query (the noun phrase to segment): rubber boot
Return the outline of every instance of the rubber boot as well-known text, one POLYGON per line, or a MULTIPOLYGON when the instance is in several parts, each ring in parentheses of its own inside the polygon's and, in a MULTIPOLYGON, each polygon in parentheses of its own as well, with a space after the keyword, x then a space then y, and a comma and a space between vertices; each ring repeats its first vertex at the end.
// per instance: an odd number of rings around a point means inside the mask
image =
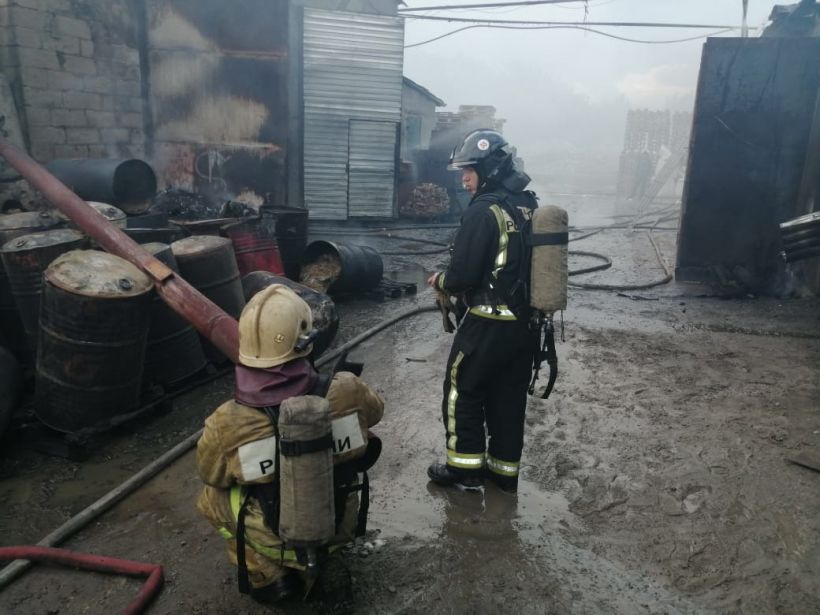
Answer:
POLYGON ((449 467, 445 464, 437 463, 433 463, 428 467, 427 474, 431 481, 441 486, 448 487, 452 487, 464 491, 481 491, 483 487, 483 482, 480 474, 464 473, 457 472, 449 467))

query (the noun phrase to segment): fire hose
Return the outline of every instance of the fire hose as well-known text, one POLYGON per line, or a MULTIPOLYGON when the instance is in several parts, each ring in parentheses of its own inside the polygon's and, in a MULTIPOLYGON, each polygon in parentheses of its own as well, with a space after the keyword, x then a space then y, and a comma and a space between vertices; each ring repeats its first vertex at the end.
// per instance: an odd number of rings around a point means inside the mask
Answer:
POLYGON ((159 592, 163 584, 163 567, 159 565, 70 551, 62 549, 34 546, 12 546, 10 547, 0 547, 0 561, 19 560, 37 561, 92 571, 147 578, 137 595, 122 612, 128 615, 135 615, 143 612, 159 592))

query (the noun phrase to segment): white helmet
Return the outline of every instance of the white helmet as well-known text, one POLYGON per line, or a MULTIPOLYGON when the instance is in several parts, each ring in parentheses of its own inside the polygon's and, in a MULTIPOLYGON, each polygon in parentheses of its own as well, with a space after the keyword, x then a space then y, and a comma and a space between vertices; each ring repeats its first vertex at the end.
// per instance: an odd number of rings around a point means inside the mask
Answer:
POLYGON ((264 289, 253 296, 242 311, 239 321, 239 362, 247 367, 266 368, 280 365, 296 358, 307 356, 312 350, 311 336, 312 330, 312 313, 307 303, 288 287, 280 284, 274 284, 264 289))

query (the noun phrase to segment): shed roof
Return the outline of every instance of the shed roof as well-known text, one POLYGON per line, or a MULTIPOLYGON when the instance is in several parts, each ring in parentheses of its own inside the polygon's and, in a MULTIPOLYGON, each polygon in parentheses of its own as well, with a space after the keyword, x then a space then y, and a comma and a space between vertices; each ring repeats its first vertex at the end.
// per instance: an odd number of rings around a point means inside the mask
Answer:
POLYGON ((414 89, 434 102, 436 106, 445 106, 446 104, 443 100, 434 95, 434 94, 424 87, 408 78, 409 77, 403 76, 403 85, 408 87, 414 89))

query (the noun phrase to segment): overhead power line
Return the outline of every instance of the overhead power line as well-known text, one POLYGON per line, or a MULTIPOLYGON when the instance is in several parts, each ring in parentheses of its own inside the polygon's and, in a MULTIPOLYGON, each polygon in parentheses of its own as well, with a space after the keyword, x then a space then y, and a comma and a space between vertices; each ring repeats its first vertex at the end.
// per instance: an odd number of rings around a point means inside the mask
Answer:
POLYGON ((738 29, 737 26, 722 24, 703 24, 648 22, 600 22, 584 21, 580 22, 558 21, 516 20, 507 20, 437 16, 407 15, 404 19, 411 19, 441 21, 461 23, 469 23, 485 25, 520 26, 571 26, 620 27, 667 28, 716 29, 738 29))
POLYGON ((509 29, 516 30, 540 30, 563 29, 573 29, 586 31, 591 33, 626 42, 646 44, 669 44, 685 42, 702 39, 721 34, 734 30, 736 28, 727 28, 696 36, 678 39, 664 40, 647 40, 624 37, 580 25, 560 25, 538 26, 511 26, 488 24, 477 24, 463 27, 430 39, 416 43, 405 45, 405 49, 416 47, 431 43, 461 32, 477 28, 509 29))
POLYGON ((589 0, 528 0, 526 1, 521 1, 459 5, 448 5, 420 7, 410 7, 398 9, 399 13, 428 11, 439 10, 455 10, 464 9, 509 7, 516 6, 542 5, 586 2, 589 0))

